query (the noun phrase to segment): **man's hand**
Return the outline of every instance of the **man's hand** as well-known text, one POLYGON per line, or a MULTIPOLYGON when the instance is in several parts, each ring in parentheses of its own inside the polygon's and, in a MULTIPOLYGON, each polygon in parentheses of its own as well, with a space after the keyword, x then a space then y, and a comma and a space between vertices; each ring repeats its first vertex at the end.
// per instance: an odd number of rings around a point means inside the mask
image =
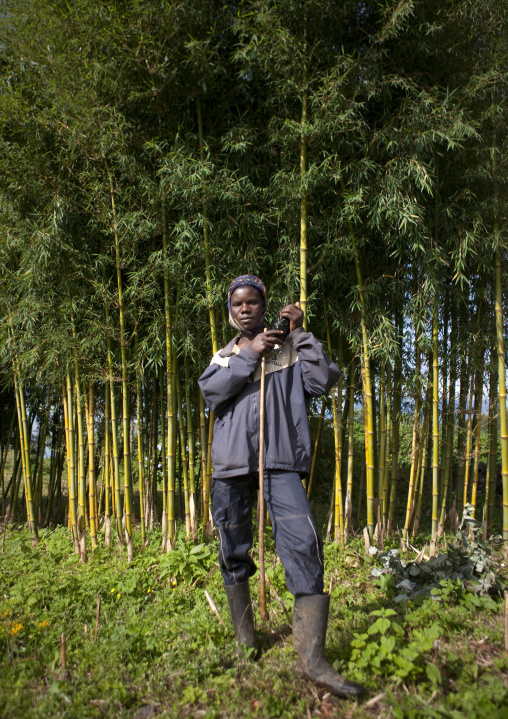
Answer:
POLYGON ((276 330, 267 330, 269 331, 258 333, 250 343, 251 347, 261 356, 267 355, 274 350, 275 346, 280 343, 280 336, 283 332, 276 330))
POLYGON ((290 321, 290 332, 299 327, 303 327, 304 316, 304 312, 300 308, 300 304, 298 301, 297 303, 285 306, 280 312, 280 315, 290 321))

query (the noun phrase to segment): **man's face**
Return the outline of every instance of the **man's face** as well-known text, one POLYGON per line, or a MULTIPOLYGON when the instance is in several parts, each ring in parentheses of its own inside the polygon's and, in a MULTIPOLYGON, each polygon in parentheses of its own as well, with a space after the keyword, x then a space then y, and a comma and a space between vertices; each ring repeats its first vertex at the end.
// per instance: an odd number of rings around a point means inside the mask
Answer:
POLYGON ((262 323, 264 312, 264 308, 262 298, 260 292, 255 288, 251 286, 244 286, 236 289, 231 296, 231 313, 242 329, 248 332, 251 332, 262 323))

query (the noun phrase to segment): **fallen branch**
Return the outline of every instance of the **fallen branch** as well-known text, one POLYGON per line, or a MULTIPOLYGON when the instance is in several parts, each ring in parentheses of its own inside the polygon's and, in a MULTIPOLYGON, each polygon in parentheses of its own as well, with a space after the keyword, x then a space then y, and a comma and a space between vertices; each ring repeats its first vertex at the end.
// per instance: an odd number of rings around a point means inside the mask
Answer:
POLYGON ((216 606, 212 599, 207 591, 208 590, 204 590, 205 595, 211 609, 221 625, 225 625, 219 614, 216 606))
POLYGON ((283 601, 280 597, 272 584, 269 579, 268 575, 265 572, 265 579, 274 595, 275 598, 285 613, 288 620, 291 624, 291 618, 287 609, 283 601))

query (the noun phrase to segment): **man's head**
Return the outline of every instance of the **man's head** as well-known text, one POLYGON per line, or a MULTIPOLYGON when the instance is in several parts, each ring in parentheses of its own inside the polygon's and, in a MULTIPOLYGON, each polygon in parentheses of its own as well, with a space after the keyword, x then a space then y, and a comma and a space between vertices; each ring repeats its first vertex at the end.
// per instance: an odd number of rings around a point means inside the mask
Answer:
POLYGON ((228 300, 229 320, 232 327, 241 332, 250 335, 256 333, 263 324, 263 320, 266 310, 265 287, 263 282, 258 278, 252 275, 244 275, 234 279, 230 285, 228 293, 228 300))

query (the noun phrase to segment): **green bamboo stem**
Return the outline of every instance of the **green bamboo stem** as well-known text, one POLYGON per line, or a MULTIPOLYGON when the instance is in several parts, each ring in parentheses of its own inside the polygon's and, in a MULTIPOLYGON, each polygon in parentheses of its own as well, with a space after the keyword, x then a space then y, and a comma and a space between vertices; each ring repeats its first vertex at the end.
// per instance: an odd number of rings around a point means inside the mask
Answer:
POLYGON ((448 493, 453 466, 453 456, 454 434, 456 395, 457 367, 457 329, 456 312, 454 306, 452 306, 452 321, 450 340, 450 375, 446 434, 444 445, 443 489, 441 493, 441 503, 440 516, 438 528, 438 535, 441 536, 444 530, 444 523, 446 515, 446 506, 448 499, 448 493))
POLYGON ((494 512, 497 474, 497 418, 496 414, 497 404, 497 383, 496 350, 495 344, 491 347, 490 354, 490 363, 489 368, 490 372, 489 403, 488 446, 487 469, 486 486, 483 519, 483 529, 484 527, 483 539, 487 539, 489 520, 494 512))
POLYGON ((434 295, 433 308, 432 341, 433 345, 433 430, 433 452, 432 456, 433 466, 432 507, 432 536, 434 539, 437 533, 439 517, 438 518, 439 498, 439 370, 438 347, 438 307, 437 290, 434 295))
MULTIPOLYGON (((209 234, 208 217, 206 202, 203 202, 203 237, 205 265, 205 276, 210 326, 212 345, 212 350, 214 354, 218 351, 218 336, 213 301, 213 287, 211 265, 211 258, 209 234)), ((205 163, 205 147, 201 105, 199 95, 196 102, 198 126, 199 148, 200 161, 205 163)))
MULTIPOLYGON (((109 377, 108 380, 109 384, 110 404, 111 440, 112 463, 113 467, 112 479, 113 483, 113 510, 115 517, 115 525, 117 538, 120 548, 123 544, 122 517, 122 504, 120 488, 120 467, 118 441, 118 426, 116 408, 116 402, 114 381, 113 355, 111 338, 108 333, 107 344, 108 368, 109 377)), ((110 321, 109 308, 106 301, 105 305, 106 325, 110 328, 110 321)))
POLYGON ((398 459, 399 453, 400 431, 401 397, 402 365, 402 313, 398 311, 398 319, 397 324, 399 340, 399 344, 398 353, 395 362, 393 388, 393 405, 392 410, 391 433, 392 447, 390 487, 390 504, 388 512, 387 534, 391 535, 393 531, 393 525, 395 520, 398 474, 398 459))
MULTIPOLYGON (((468 355, 462 351, 460 361, 460 373, 459 371, 460 380, 457 433, 457 469, 455 483, 455 495, 457 503, 457 512, 458 516, 462 516, 463 489, 463 483, 465 467, 466 416, 467 412, 468 391, 469 379, 469 358, 471 353, 468 355)), ((466 323, 464 312, 461 309, 460 318, 460 326, 466 323)))
POLYGON ((412 535, 414 540, 418 533, 422 508, 423 490, 427 465, 427 454, 428 450, 430 426, 431 408, 431 399, 432 383, 428 380, 426 394, 424 405, 424 416, 422 429, 421 440, 422 449, 417 478, 418 482, 418 489, 414 514, 412 535))
POLYGON ((189 462, 189 507, 191 531, 195 541, 197 537, 198 526, 197 522, 195 476, 195 439, 193 425, 192 407, 190 390, 191 386, 189 364, 189 359, 187 355, 185 357, 185 397, 187 417, 187 438, 189 462))
POLYGON ((58 428, 54 427, 53 432, 53 439, 52 458, 48 488, 48 499, 44 523, 45 526, 49 526, 55 491, 57 480, 57 475, 60 464, 59 460, 61 453, 61 447, 63 436, 63 426, 60 421, 58 428), (55 431, 57 432, 56 439, 55 438, 55 431))
POLYGON ((414 508, 414 499, 415 485, 418 474, 420 447, 420 406, 421 396, 420 392, 421 372, 421 360, 420 337, 417 336, 415 342, 415 382, 414 407, 412 446, 410 476, 405 519, 402 540, 403 551, 407 551, 408 538, 411 521, 414 508))
POLYGON ((152 420, 151 425, 151 450, 150 454, 151 460, 151 470, 149 476, 151 476, 150 507, 150 528, 152 530, 157 517, 157 476, 158 468, 157 445, 159 418, 159 414, 157 411, 157 395, 154 386, 151 415, 152 420))
POLYGON ((180 374, 176 366, 176 387, 178 414, 178 427, 180 443, 180 463, 183 486, 184 502, 184 515, 186 534, 187 538, 190 538, 191 534, 190 507, 188 473, 188 463, 186 443, 186 429, 184 421, 184 412, 183 395, 181 387, 180 374))
MULTIPOLYGON (((213 355, 218 351, 218 337, 214 307, 213 303, 212 284, 211 257, 209 235, 208 214, 206 202, 203 202, 203 235, 205 266, 206 287, 209 312, 209 318, 213 355)), ((209 496, 212 472, 211 451, 213 436, 214 413, 210 410, 209 417, 208 446, 205 481, 203 483, 203 528, 206 532, 209 520, 209 496)), ((202 115, 201 105, 199 95, 196 99, 197 110, 199 145, 199 153, 201 162, 205 162, 205 148, 202 115)))
POLYGON ((32 543, 34 547, 38 542, 38 528, 34 510, 34 506, 32 494, 31 477, 30 438, 31 434, 27 417, 24 393, 24 389, 17 368, 14 369, 15 392, 18 410, 19 431, 21 440, 21 449, 22 465, 24 477, 25 496, 28 524, 30 530, 32 534, 32 543))
POLYGON ((206 447, 207 451, 206 456, 206 472, 203 490, 204 499, 203 500, 203 530, 206 534, 208 531, 208 526, 210 519, 210 506, 209 508, 211 478, 212 472, 212 453, 213 431, 214 414, 212 410, 209 411, 209 427, 207 443, 206 447))
MULTIPOLYGON (((354 406, 355 384, 355 361, 354 358, 350 365, 348 380, 349 384, 348 433, 348 460, 347 483, 347 491, 352 504, 353 494, 353 482, 354 460, 354 406)), ((352 529, 348 525, 346 517, 346 529, 348 532, 352 529)))
POLYGON ((379 504, 380 516, 384 517, 383 499, 384 501, 384 482, 386 458, 386 406, 385 394, 386 390, 385 381, 386 374, 385 363, 381 361, 380 372, 379 407, 379 451, 378 474, 378 489, 377 491, 379 504))
MULTIPOLYGON (((302 192, 300 203, 301 204, 300 231, 300 307, 304 313, 304 329, 307 330, 308 324, 307 301, 308 303, 307 278, 308 234, 308 201, 306 193, 302 192)), ((305 133, 308 117, 308 100, 307 77, 307 69, 305 69, 304 88, 302 99, 301 129, 300 144, 300 179, 303 184, 307 168, 307 142, 305 133)))
POLYGON ((37 519, 38 526, 42 525, 42 513, 43 467, 44 455, 48 429, 50 407, 48 407, 43 420, 39 433, 38 448, 37 465, 35 487, 34 497, 35 501, 34 513, 37 519))
POLYGON ((68 468, 69 490, 69 517, 71 525, 72 538, 75 552, 80 554, 78 530, 78 492, 75 462, 75 445, 74 414, 72 385, 69 371, 67 371, 66 378, 66 385, 64 399, 64 413, 66 409, 66 417, 68 429, 67 436, 67 454, 68 468))
POLYGON ((321 407, 316 434, 312 456, 311 466, 307 489, 307 498, 310 499, 310 496, 317 465, 317 461, 324 418, 326 404, 326 400, 324 397, 321 404, 321 407))
POLYGON ((471 454, 472 434, 473 408, 473 382, 470 388, 467 411, 468 409, 468 415, 466 435, 466 446, 465 451, 464 474, 463 485, 462 512, 465 505, 468 501, 469 483, 470 468, 471 454))
POLYGON ((2 514, 5 515, 5 498, 6 492, 5 488, 4 479, 5 470, 7 459, 9 452, 9 447, 11 443, 11 439, 13 442, 13 431, 14 429, 17 411, 15 406, 12 414, 11 421, 8 433, 6 442, 5 449, 2 456, 2 461, 0 471, 2 486, 2 514))
POLYGON ((481 390, 477 399, 478 401, 475 407, 475 412, 476 416, 475 421, 473 458, 474 456, 473 475, 472 490, 471 494, 472 516, 474 518, 476 514, 477 494, 478 477, 479 467, 480 443, 481 421, 481 390))
POLYGON ((392 430, 392 398, 393 394, 391 365, 387 362, 386 369, 386 430, 385 453, 384 483, 383 486, 383 528, 387 526, 388 522, 390 477, 390 445, 392 430))
MULTIPOLYGON (((162 211, 163 221, 163 241, 165 321, 166 357, 166 393, 167 429, 167 467, 168 471, 167 492, 167 501, 168 531, 166 547, 168 552, 172 549, 175 539, 176 529, 175 506, 175 497, 176 451, 175 444, 176 422, 175 411, 176 407, 175 388, 175 360, 173 348, 173 332, 170 302, 169 264, 168 242, 168 223, 166 205, 163 201, 162 211)), ((206 233, 209 230, 206 225, 206 233)))
POLYGON ((206 526, 204 521, 205 511, 204 512, 205 504, 205 491, 207 467, 207 452, 206 429, 205 406, 203 397, 200 391, 198 391, 199 409, 199 416, 200 420, 199 431, 201 454, 200 465, 201 463, 201 498, 203 522, 203 527, 206 526))
POLYGON ((142 391, 140 369, 138 360, 139 356, 138 335, 135 330, 135 355, 137 359, 136 364, 136 412, 137 434, 138 468, 139 495, 141 540, 144 545, 146 538, 145 503, 144 474, 143 428, 142 425, 142 391))
MULTIPOLYGON (((160 426, 161 448, 162 482, 162 520, 161 524, 162 534, 162 552, 167 551, 168 533, 168 463, 165 426, 166 418, 165 419, 166 412, 165 408, 163 367, 161 365, 158 369, 159 395, 159 406, 160 426)), ((170 381, 170 376, 167 380, 170 381)))
MULTIPOLYGON (((120 341, 122 376, 122 400, 123 422, 123 455, 124 485, 125 517, 125 535, 127 547, 128 562, 132 561, 133 555, 133 540, 132 536, 133 526, 132 485, 130 447, 130 408, 128 382, 127 347, 127 340, 125 330, 125 311, 123 294, 122 269, 115 200, 115 195, 112 175, 106 160, 104 160, 109 182, 113 229, 115 248, 118 301, 120 332, 120 341)), ((112 399, 112 415, 113 413, 113 397, 112 399)))
POLYGON ((13 523, 15 518, 21 480, 23 473, 23 463, 22 461, 23 451, 18 441, 12 475, 10 483, 11 485, 11 493, 9 501, 9 511, 5 521, 8 520, 13 523))

